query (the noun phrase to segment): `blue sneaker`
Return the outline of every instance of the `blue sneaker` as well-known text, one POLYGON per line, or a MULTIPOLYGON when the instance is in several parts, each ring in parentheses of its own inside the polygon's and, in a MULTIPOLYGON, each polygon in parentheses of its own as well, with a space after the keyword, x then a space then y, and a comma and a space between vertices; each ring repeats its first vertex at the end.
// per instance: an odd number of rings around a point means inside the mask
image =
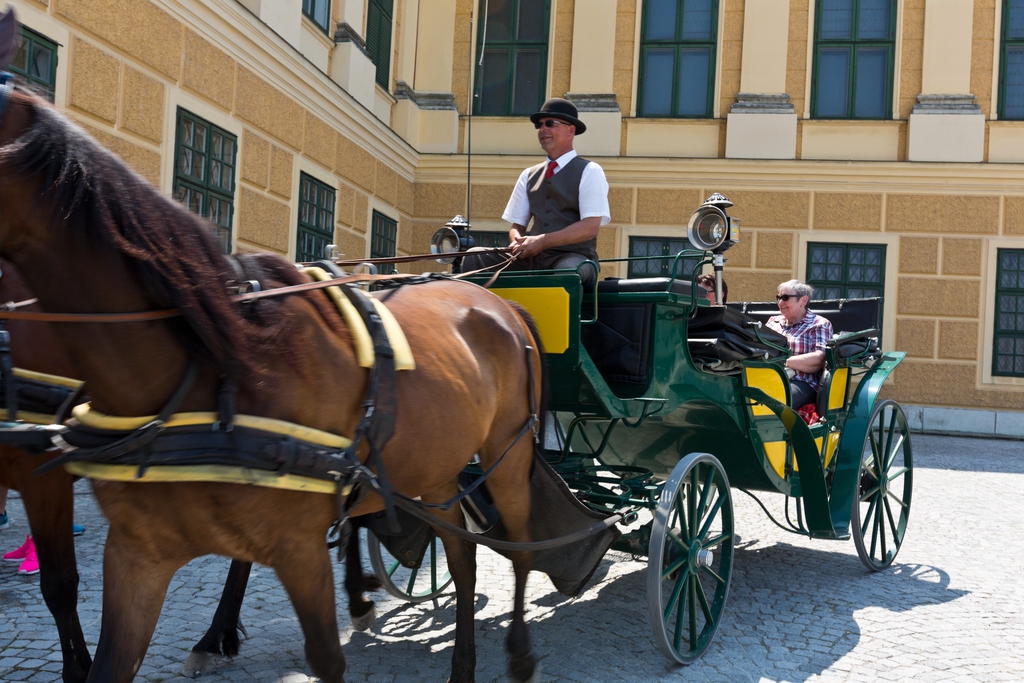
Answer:
POLYGON ((9 519, 6 511, 2 511, 4 512, 0 512, 0 530, 5 530, 9 528, 9 519))
POLYGON ((84 527, 78 524, 73 524, 73 536, 79 536, 84 533, 85 529, 84 527))

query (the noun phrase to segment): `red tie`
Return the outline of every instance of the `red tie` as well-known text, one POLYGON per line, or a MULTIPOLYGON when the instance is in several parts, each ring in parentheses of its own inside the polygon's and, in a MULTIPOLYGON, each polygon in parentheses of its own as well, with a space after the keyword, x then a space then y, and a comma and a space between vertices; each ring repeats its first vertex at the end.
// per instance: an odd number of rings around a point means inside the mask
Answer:
POLYGON ((554 174, 558 166, 557 161, 550 161, 547 166, 544 178, 546 180, 551 178, 554 174))

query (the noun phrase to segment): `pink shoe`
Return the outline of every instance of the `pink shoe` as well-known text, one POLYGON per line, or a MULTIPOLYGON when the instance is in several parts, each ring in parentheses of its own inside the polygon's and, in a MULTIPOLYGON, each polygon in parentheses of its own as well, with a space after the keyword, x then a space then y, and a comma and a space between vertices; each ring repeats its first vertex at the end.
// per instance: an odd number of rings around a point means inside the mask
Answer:
POLYGON ((18 575, 31 575, 38 574, 40 570, 37 555, 36 548, 30 536, 28 539, 29 547, 27 550, 25 558, 22 562, 18 570, 18 575))
POLYGON ((15 550, 5 553, 2 557, 3 561, 16 562, 21 562, 26 558, 29 547, 35 547, 30 536, 26 536, 26 540, 24 544, 15 550))

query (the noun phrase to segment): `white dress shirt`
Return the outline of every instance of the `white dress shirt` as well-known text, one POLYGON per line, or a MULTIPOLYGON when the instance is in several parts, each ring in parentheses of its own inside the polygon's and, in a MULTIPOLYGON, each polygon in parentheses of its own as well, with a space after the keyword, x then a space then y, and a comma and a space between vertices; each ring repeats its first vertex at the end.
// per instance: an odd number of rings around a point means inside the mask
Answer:
MULTIPOLYGON (((609 186, 602 168, 597 163, 590 161, 584 170, 581 177, 579 191, 579 207, 581 219, 600 215, 602 227, 611 222, 608 198, 609 186)), ((506 221, 528 227, 531 214, 527 192, 527 182, 530 169, 528 168, 521 173, 502 217, 506 221)), ((554 172, 556 174, 578 154, 571 150, 555 160, 558 165, 554 172)))

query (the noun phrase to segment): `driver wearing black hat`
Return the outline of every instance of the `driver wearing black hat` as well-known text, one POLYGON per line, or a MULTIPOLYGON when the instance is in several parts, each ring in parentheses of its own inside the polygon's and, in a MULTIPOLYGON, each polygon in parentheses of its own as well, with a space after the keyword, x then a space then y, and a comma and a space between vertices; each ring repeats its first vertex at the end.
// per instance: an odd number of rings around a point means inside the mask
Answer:
MULTIPOLYGON (((609 223, 608 184, 602 168, 598 164, 579 157, 573 149, 573 137, 585 133, 586 127, 579 119, 576 106, 563 98, 551 98, 545 102, 541 110, 530 117, 538 131, 538 139, 547 156, 546 161, 522 171, 502 217, 512 224, 509 235, 512 252, 519 257, 508 270, 575 269, 586 260, 597 262, 597 237, 602 226, 609 223), (532 226, 526 231, 532 217, 532 226)), ((499 253, 467 254, 462 269, 468 271, 502 263, 506 258, 499 253)), ((588 263, 579 270, 583 283, 594 282, 597 277, 596 269, 588 263)))

